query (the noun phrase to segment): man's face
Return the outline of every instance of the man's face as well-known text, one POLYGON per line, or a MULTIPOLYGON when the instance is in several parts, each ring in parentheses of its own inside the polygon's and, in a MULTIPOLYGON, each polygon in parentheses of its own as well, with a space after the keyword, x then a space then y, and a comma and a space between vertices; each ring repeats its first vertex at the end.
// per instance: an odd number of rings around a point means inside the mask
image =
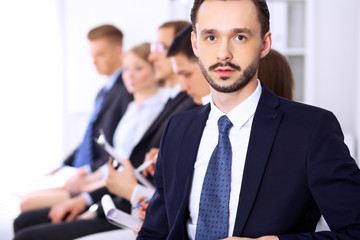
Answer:
POLYGON ((122 51, 121 46, 117 46, 109 41, 106 37, 90 41, 90 53, 93 59, 93 62, 99 74, 104 75, 110 76, 117 70, 121 67, 121 57, 122 51))
POLYGON ((174 29, 169 27, 167 28, 160 28, 158 31, 157 39, 156 41, 152 46, 151 52, 149 56, 149 61, 153 62, 155 71, 156 78, 164 80, 171 78, 174 74, 173 70, 172 69, 171 62, 170 58, 166 58, 167 51, 174 38, 174 29))
MULTIPOLYGON (((196 27, 196 33, 192 33, 192 43, 195 53, 199 58, 200 66, 207 80, 213 89, 219 92, 234 92, 244 87, 252 80, 256 80, 256 75, 260 57, 267 54, 263 50, 264 42, 261 33, 261 26, 257 16, 257 11, 255 6, 251 0, 243 0, 239 1, 204 1, 198 12, 196 27)), ((270 35, 264 35, 268 37, 271 45, 270 35)))
POLYGON ((172 58, 173 68, 175 73, 178 74, 182 92, 183 91, 186 91, 188 95, 194 99, 194 102, 200 105, 202 104, 202 98, 210 93, 210 87, 203 74, 202 73, 198 62, 194 62, 189 60, 186 56, 182 54, 178 54, 172 58))

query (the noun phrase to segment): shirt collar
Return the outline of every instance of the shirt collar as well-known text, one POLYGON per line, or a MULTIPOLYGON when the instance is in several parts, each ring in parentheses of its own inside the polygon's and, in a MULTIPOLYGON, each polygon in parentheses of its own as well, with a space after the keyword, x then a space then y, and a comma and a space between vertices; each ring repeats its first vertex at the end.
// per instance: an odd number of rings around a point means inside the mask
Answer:
POLYGON ((158 92, 144 101, 143 104, 145 106, 152 106, 156 104, 161 104, 163 103, 162 99, 162 95, 158 90, 158 92))
POLYGON ((163 98, 162 94, 158 91, 157 93, 144 100, 141 104, 136 104, 134 100, 129 103, 129 107, 127 108, 131 109, 132 107, 133 111, 137 111, 140 109, 144 108, 148 108, 155 105, 159 105, 164 104, 163 100, 161 99, 163 98))
POLYGON ((211 100, 211 94, 210 94, 208 95, 207 95, 201 98, 201 101, 203 105, 204 105, 208 104, 211 100))
POLYGON ((173 87, 171 88, 169 94, 169 98, 175 99, 174 98, 180 93, 181 87, 180 89, 180 85, 179 83, 177 84, 173 87))
POLYGON ((210 100, 211 110, 209 116, 209 118, 213 118, 217 122, 220 117, 224 115, 227 115, 230 120, 235 128, 238 130, 253 116, 255 112, 261 95, 262 89, 260 82, 257 79, 258 85, 257 83, 257 87, 253 93, 246 99, 229 112, 230 113, 225 114, 219 109, 217 108, 213 102, 212 97, 210 100))

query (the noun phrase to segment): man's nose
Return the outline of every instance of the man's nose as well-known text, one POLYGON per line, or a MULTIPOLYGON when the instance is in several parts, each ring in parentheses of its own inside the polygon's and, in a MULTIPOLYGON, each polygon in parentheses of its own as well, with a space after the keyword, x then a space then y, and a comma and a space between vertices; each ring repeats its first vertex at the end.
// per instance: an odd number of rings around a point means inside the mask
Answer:
POLYGON ((220 45, 218 51, 217 55, 217 59, 220 61, 229 61, 231 60, 233 56, 231 51, 231 47, 229 41, 227 40, 223 40, 220 45))

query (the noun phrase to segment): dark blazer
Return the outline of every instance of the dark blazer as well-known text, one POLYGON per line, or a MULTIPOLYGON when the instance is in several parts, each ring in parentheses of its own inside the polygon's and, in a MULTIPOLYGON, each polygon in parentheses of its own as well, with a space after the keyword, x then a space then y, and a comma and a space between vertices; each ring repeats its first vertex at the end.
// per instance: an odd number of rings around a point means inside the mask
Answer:
MULTIPOLYGON (((360 239, 360 171, 343 141, 343 135, 339 124, 332 112, 287 100, 274 95, 262 84, 263 91, 254 116, 249 142, 235 224, 233 235, 254 238, 266 235, 278 235, 280 240, 321 239, 360 239), (313 233, 321 214, 323 214, 332 232, 313 233)), ((211 107, 207 105, 171 118, 166 127, 162 138, 155 176, 156 191, 147 210, 146 219, 137 239, 187 239, 186 222, 189 216, 188 206, 194 166, 201 137, 211 107)))
MULTIPOLYGON (((120 120, 126 110, 129 102, 133 99, 132 95, 128 93, 123 83, 122 74, 120 74, 113 86, 110 90, 106 96, 99 112, 98 116, 93 125, 93 138, 98 138, 100 133, 99 134, 99 129, 103 129, 106 137, 110 144, 114 143, 113 142, 113 135, 120 120)), ((102 165, 108 160, 109 156, 101 147, 94 143, 92 145, 93 161, 91 164, 91 169, 94 171, 102 165)), ((70 156, 67 157, 64 161, 64 165, 72 166, 77 149, 75 149, 70 156)))
MULTIPOLYGON (((142 164, 145 158, 145 154, 152 148, 158 148, 160 144, 161 136, 166 124, 170 117, 176 114, 189 110, 198 106, 194 103, 192 98, 188 96, 185 92, 180 92, 175 98, 165 105, 164 109, 160 113, 138 143, 137 144, 132 151, 130 158, 131 163, 135 168, 142 164)), ((102 188, 91 193, 90 194, 94 201, 100 201, 101 197, 105 194, 110 194, 106 188, 102 188)), ((114 203, 119 203, 123 201, 119 199, 114 199, 114 203)), ((121 204, 115 204, 120 207, 121 204)))

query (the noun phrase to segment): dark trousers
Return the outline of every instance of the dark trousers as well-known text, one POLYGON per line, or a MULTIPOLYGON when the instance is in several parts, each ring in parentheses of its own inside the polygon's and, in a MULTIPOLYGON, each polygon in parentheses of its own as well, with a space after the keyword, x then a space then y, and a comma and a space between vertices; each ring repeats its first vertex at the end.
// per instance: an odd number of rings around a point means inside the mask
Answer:
POLYGON ((14 224, 14 229, 15 235, 14 240, 38 240, 40 239, 45 240, 49 239, 54 240, 69 240, 80 237, 95 233, 119 229, 119 228, 110 223, 104 218, 98 217, 94 219, 90 220, 76 220, 69 222, 64 222, 57 224, 52 224, 50 219, 48 218, 49 208, 36 210, 28 211, 21 214, 15 219, 14 224))

